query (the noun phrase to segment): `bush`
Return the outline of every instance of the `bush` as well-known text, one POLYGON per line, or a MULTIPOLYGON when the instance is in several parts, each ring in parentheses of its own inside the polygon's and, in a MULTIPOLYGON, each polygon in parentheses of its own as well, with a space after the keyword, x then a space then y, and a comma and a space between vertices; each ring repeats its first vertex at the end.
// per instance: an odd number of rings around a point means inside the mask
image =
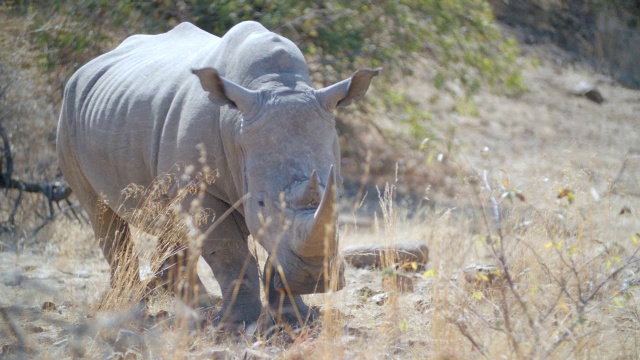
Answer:
POLYGON ((43 48, 47 67, 61 63, 78 65, 67 58, 71 51, 81 58, 87 46, 102 42, 101 27, 125 28, 127 33, 166 31, 181 21, 190 21, 202 28, 215 34, 222 35, 235 24, 244 20, 254 20, 296 42, 309 60, 315 80, 327 84, 338 80, 357 67, 384 67, 389 80, 410 73, 414 59, 425 56, 436 60, 435 83, 438 88, 451 91, 450 83, 460 83, 467 97, 474 94, 484 85, 512 94, 522 91, 522 82, 515 61, 518 48, 514 40, 504 38, 495 23, 492 11, 485 0, 411 0, 397 1, 375 0, 333 0, 329 1, 307 0, 298 1, 290 0, 192 0, 176 1, 160 0, 132 2, 128 0, 92 0, 76 1, 59 0, 55 1, 14 2, 19 9, 41 15, 44 20, 51 18, 52 13, 61 15, 66 19, 61 28, 35 35, 36 43, 43 48))

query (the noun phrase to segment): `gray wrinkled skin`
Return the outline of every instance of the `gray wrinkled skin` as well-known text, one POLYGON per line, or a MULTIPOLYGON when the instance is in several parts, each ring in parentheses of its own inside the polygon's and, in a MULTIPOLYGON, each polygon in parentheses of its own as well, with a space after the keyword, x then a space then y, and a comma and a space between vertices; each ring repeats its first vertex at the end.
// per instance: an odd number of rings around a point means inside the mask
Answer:
MULTIPOLYGON (((177 172, 175 164, 198 165, 201 152, 196 146, 203 143, 209 168, 216 169, 219 177, 208 186, 201 205, 219 216, 244 197, 243 202, 209 234, 202 246, 202 256, 211 267, 223 292, 224 304, 220 313, 225 323, 248 324, 256 322, 262 311, 257 263, 247 248, 247 237, 251 233, 270 254, 265 270, 270 308, 279 308, 275 314, 294 324, 315 314, 301 301, 300 295, 325 291, 324 256, 336 267, 337 287, 342 287, 341 264, 334 264, 337 248, 335 200, 341 179, 339 175, 340 154, 332 110, 363 97, 378 70, 360 70, 348 79, 323 89, 313 90, 304 56, 292 42, 267 30, 256 22, 242 22, 220 39, 186 22, 162 35, 132 35, 115 49, 86 64, 73 75, 66 86, 57 136, 58 155, 63 174, 84 208, 90 215, 95 234, 115 276, 124 251, 133 251, 128 224, 133 221, 129 215, 139 201, 123 201, 121 191, 131 183, 148 186, 160 176, 177 172), (98 210, 101 199, 107 200, 108 208, 98 210)), ((193 196, 183 200, 183 209, 189 209, 193 196)), ((210 227, 210 221, 200 225, 203 233, 210 227)), ((168 191, 169 198, 178 191, 168 191)))

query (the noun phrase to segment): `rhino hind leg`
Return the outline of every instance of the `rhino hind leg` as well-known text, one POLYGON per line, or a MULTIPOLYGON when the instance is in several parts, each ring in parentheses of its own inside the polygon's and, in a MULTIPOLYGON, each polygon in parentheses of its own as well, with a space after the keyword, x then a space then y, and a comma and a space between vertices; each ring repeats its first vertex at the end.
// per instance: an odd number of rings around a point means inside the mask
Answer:
POLYGON ((268 308, 277 323, 285 323, 290 325, 294 328, 302 327, 314 322, 318 315, 314 309, 303 302, 301 295, 294 295, 276 290, 274 283, 275 276, 271 276, 275 271, 269 261, 266 263, 263 278, 268 285, 264 287, 267 289, 268 308))
POLYGON ((111 288, 116 289, 122 289, 126 286, 136 285, 140 283, 139 266, 139 262, 134 242, 131 237, 130 230, 127 222, 120 217, 106 205, 102 204, 94 211, 90 212, 91 219, 95 236, 103 253, 111 268, 111 288))

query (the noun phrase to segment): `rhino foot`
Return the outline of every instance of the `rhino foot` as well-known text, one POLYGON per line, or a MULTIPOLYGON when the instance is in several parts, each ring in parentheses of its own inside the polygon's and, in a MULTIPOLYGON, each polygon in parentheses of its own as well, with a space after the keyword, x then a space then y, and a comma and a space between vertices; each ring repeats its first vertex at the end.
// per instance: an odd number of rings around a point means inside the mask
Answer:
MULTIPOLYGON (((287 324, 294 329, 313 323, 318 318, 318 312, 304 303, 300 295, 294 295, 278 290, 275 284, 276 278, 272 277, 269 282, 269 289, 268 294, 269 310, 276 322, 277 323, 287 324)), ((266 273, 265 269, 265 278, 267 278, 266 273)))
POLYGON ((303 303, 300 296, 293 296, 294 298, 295 305, 291 304, 287 304, 281 307, 279 306, 280 302, 277 302, 269 307, 276 323, 281 324, 286 324, 295 329, 306 326, 315 322, 318 317, 318 312, 314 309, 303 303))

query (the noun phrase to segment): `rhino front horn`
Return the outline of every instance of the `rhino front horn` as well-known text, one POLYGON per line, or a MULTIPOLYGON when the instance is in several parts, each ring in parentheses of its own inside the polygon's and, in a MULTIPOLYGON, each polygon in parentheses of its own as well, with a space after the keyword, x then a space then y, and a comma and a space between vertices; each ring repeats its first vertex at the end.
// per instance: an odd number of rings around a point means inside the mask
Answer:
POLYGON ((336 226, 336 197, 337 191, 333 164, 330 168, 326 187, 319 206, 310 222, 308 235, 306 239, 298 239, 299 242, 296 251, 300 256, 307 258, 330 256, 334 256, 337 249, 336 226))

